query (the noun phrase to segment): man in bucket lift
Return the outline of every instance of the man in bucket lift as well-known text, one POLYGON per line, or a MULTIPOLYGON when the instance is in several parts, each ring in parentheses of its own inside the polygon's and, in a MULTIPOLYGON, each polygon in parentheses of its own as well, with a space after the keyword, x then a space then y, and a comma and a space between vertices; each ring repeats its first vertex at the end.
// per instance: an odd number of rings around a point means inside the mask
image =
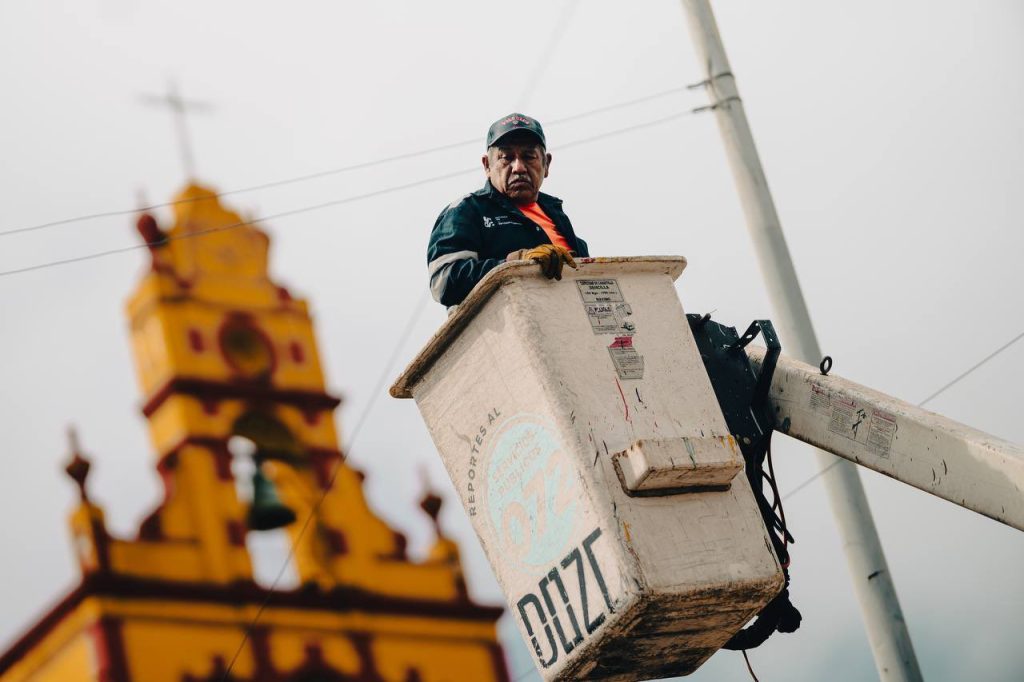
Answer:
POLYGON ((427 252, 431 294, 440 303, 449 307, 461 303, 487 272, 505 261, 530 260, 540 263, 543 274, 549 278, 561 279, 563 264, 576 268, 573 256, 589 257, 586 243, 576 235, 559 199, 539 192, 543 180, 548 176, 552 155, 546 151, 546 139, 540 123, 525 115, 513 113, 495 122, 489 129, 486 140, 487 149, 482 161, 487 179, 483 188, 449 205, 438 217, 431 234, 427 252))

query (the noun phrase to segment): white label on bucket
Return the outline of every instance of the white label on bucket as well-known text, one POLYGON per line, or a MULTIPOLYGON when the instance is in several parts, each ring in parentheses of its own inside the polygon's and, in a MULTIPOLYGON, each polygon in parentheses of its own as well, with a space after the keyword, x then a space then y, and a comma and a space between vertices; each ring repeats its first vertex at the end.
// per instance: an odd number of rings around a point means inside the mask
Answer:
POLYGON ((600 303, 620 303, 624 302, 617 280, 613 279, 579 279, 576 283, 585 304, 600 303))

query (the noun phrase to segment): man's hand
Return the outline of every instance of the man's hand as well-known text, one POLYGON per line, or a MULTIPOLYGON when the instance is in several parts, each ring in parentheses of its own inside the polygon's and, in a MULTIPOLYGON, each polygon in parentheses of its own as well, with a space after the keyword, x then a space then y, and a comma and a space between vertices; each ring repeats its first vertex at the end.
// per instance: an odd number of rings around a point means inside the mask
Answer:
POLYGON ((564 263, 575 269, 577 265, 572 256, 571 252, 563 247, 551 244, 545 244, 529 250, 523 249, 508 254, 506 261, 521 260, 531 260, 539 263, 543 274, 550 279, 560 280, 564 263))

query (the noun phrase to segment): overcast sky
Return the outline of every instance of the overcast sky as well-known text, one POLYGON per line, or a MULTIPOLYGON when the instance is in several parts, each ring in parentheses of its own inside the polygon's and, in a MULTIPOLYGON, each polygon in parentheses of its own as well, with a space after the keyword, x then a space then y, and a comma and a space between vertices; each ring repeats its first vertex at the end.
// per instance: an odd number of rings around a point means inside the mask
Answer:
MULTIPOLYGON (((0 4, 0 231, 91 213, 169 200, 185 180, 170 115, 139 103, 142 93, 162 93, 169 77, 212 110, 189 117, 200 180, 218 190, 230 190, 468 139, 474 144, 369 169, 230 197, 229 206, 257 216, 278 213, 476 167, 489 122, 516 109, 550 122, 701 80, 679 1, 579 1, 306 3, 95 0, 0 4)), ((834 372, 916 403, 1023 330, 1024 10, 1021 2, 761 2, 734 0, 713 5, 824 352, 836 358, 834 372)), ((7 643, 77 579, 65 519, 74 502, 73 487, 60 471, 67 456, 64 427, 74 422, 95 464, 90 488, 117 533, 129 534, 160 497, 128 343, 123 303, 148 263, 144 249, 0 278, 1 547, 0 641, 7 643)), ((547 127, 554 162, 546 190, 562 197, 575 226, 597 255, 683 254, 691 263, 677 284, 685 308, 737 326, 771 315, 713 117, 693 115, 575 146, 568 143, 662 118, 706 103, 702 91, 684 91, 547 127)), ((338 420, 345 435, 373 397, 372 390, 426 287, 424 244, 437 212, 484 180, 478 172, 270 222, 273 273, 313 306, 329 387, 346 398, 338 420)), ((1023 676, 1024 534, 867 471, 863 477, 924 675, 929 680, 1020 680, 1023 676)), ((806 487, 785 505, 793 533, 793 600, 805 615, 801 631, 771 639, 750 657, 761 680, 871 680, 874 668, 823 486, 806 487)), ((374 507, 422 552, 431 536, 417 505, 424 463, 448 500, 442 521, 462 542, 474 596, 489 603, 501 597, 413 403, 379 395, 350 457, 368 473, 366 488, 374 507)), ((1022 341, 929 404, 929 408, 1010 441, 1024 442, 1022 341)), ((137 244, 130 215, 0 237, 0 271, 137 244)), ((816 471, 810 449, 779 437, 775 454, 781 489, 790 490, 816 471)), ((747 680, 740 654, 722 651, 689 680, 747 680)), ((394 376, 445 317, 432 302, 416 324, 394 376)), ((508 624, 503 628, 513 676, 536 679, 526 650, 508 624)))

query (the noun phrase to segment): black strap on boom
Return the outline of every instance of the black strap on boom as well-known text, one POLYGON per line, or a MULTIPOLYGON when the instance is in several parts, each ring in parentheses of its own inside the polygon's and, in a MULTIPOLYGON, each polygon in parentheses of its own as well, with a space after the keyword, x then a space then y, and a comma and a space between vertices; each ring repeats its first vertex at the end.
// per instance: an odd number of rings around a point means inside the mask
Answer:
POLYGON ((710 320, 710 315, 687 315, 694 338, 731 434, 736 438, 745 460, 745 472, 785 576, 785 585, 782 591, 764 607, 752 624, 732 637, 723 647, 732 650, 745 650, 759 646, 774 632, 794 632, 800 625, 801 615, 789 600, 789 573, 790 557, 787 546, 795 541, 787 527, 771 459, 771 439, 774 420, 767 397, 781 348, 772 323, 767 320, 755 320, 741 337, 735 329, 710 320), (767 350, 758 373, 754 369, 744 349, 760 333, 763 337, 767 350), (765 493, 765 482, 773 495, 770 501, 765 493))

